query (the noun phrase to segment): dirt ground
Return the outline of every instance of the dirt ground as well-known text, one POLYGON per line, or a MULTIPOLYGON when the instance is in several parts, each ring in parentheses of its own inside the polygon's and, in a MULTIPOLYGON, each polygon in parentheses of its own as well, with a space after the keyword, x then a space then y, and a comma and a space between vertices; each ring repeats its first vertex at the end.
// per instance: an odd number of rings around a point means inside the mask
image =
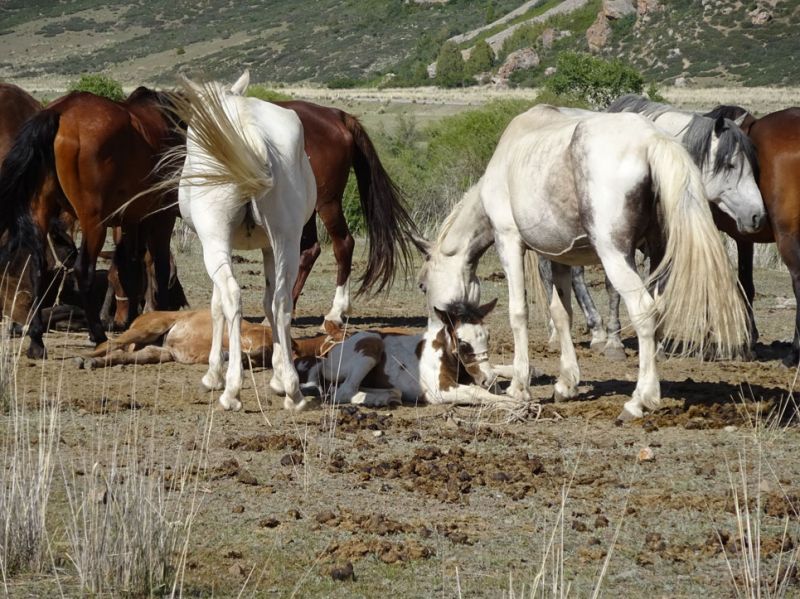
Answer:
MULTIPOLYGON (((628 360, 620 364, 591 353, 579 314, 575 326, 583 378, 577 400, 549 404, 559 356, 547 351, 544 320, 535 314, 531 320, 531 358, 544 375, 535 381, 531 392, 544 406, 540 419, 508 424, 477 410, 406 406, 390 410, 325 407, 296 415, 283 411, 268 389, 269 369, 246 373, 242 413, 217 411, 216 396, 197 390, 205 367, 170 364, 90 371, 76 370, 69 358, 90 349, 85 332, 49 333, 46 340, 52 358, 44 363, 20 360, 18 382, 29 398, 60 389, 62 430, 58 457, 61 470, 84 474, 73 462, 95 446, 101 467, 117 436, 135 419, 159 463, 170 465, 182 460, 203 462, 199 511, 192 528, 183 588, 186 595, 297 597, 508 597, 528 593, 536 579, 580 597, 590 595, 611 550, 602 585, 605 595, 669 597, 730 597, 743 582, 739 569, 742 551, 732 495, 746 485, 753 513, 759 513, 760 563, 764 580, 784 572, 799 542, 800 463, 794 454, 800 440, 791 393, 796 373, 779 365, 792 331, 794 307, 788 274, 764 269, 757 273, 756 312, 761 335, 756 362, 709 362, 674 358, 659 363, 664 407, 640 421, 618 427, 613 420, 634 388, 637 365, 634 337, 627 331, 628 360), (211 417, 208 452, 202 459, 204 428, 211 417), (652 451, 653 460, 638 460, 644 447, 652 451)), ((415 285, 398 284, 386 297, 355 300, 350 325, 359 328, 393 325, 424 326, 425 303, 415 285)), ((295 335, 314 334, 333 297, 334 267, 330 249, 325 247, 297 309, 295 335)), ((513 351, 504 280, 495 256, 489 254, 482 263, 483 299, 501 298, 489 321, 494 361, 509 364, 513 351)), ((195 242, 191 252, 178 254, 179 271, 193 307, 207 307, 211 290, 195 242)), ((238 267, 247 317, 261 318, 261 268, 256 253, 246 253, 238 267)), ((47 585, 23 578, 8 587, 13 596, 38 595, 47 585)), ((588 274, 595 300, 606 306, 599 270, 588 274)), ((790 595, 800 592, 796 569, 788 571, 790 595)), ((54 543, 59 546, 59 518, 52 518, 54 543)), ((65 573, 62 590, 72 593, 65 573)))

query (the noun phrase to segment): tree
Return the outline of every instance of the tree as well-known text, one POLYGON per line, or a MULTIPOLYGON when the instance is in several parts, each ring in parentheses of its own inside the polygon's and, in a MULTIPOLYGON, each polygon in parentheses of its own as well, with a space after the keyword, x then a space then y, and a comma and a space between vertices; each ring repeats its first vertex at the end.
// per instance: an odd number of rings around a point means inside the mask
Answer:
POLYGON ((475 45, 465 65, 465 71, 467 75, 473 75, 488 71, 493 67, 495 58, 494 53, 489 44, 484 40, 480 40, 475 45))
POLYGON ((73 81, 70 85, 68 91, 83 91, 90 92, 114 101, 122 101, 125 97, 121 84, 117 81, 107 76, 100 74, 88 74, 80 77, 77 81, 73 81))
POLYGON ((464 61, 459 47, 453 42, 445 42, 442 46, 437 59, 436 68, 436 81, 440 86, 447 87, 454 87, 463 85, 464 79, 464 61))
POLYGON ((556 73, 545 81, 545 89, 559 96, 567 96, 587 100, 594 108, 602 109, 619 96, 628 93, 641 94, 644 86, 644 79, 636 69, 620 60, 607 60, 584 53, 564 52, 558 56, 556 73))
POLYGON ((488 0, 486 5, 485 16, 485 23, 488 24, 492 23, 495 19, 495 11, 494 4, 493 0, 488 0))

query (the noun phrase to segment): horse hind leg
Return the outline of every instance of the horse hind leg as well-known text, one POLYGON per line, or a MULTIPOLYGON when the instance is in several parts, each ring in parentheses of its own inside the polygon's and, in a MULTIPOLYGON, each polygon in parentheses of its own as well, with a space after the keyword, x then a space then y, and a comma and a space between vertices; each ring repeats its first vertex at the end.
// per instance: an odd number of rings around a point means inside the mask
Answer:
POLYGON ((316 213, 310 217, 303 229, 301 237, 300 252, 300 264, 297 277, 292 292, 292 297, 293 305, 296 311, 297 304, 308 277, 316 261, 321 253, 321 248, 318 240, 316 220, 316 213))
POLYGON ((626 402, 618 419, 623 421, 642 417, 644 408, 655 409, 660 405, 660 387, 656 365, 656 345, 655 341, 656 321, 654 311, 654 301, 632 264, 617 250, 601 249, 598 245, 598 251, 610 282, 618 291, 623 299, 638 337, 639 351, 639 370, 637 384, 631 399, 626 402))
POLYGON ((572 287, 579 305, 586 319, 587 326, 592 337, 590 344, 590 348, 594 351, 599 351, 606 345, 607 337, 602 318, 599 313, 586 285, 584 274, 585 270, 583 266, 572 267, 572 287))
POLYGON ((348 227, 341 208, 341 203, 329 202, 324 208, 319 210, 319 214, 327 230, 332 242, 334 255, 337 263, 336 289, 331 309, 325 316, 324 320, 341 326, 350 310, 350 283, 352 267, 352 259, 355 243, 348 227))
POLYGON ((604 356, 610 360, 619 361, 624 361, 627 357, 625 351, 620 335, 621 325, 619 316, 621 296, 606 275, 605 280, 605 287, 608 295, 609 303, 609 318, 607 326, 607 340, 603 352, 604 356))
POLYGON ((578 392, 577 386, 580 379, 580 374, 575 351, 571 336, 571 267, 553 262, 552 267, 554 294, 553 292, 550 307, 551 314, 559 340, 561 351, 559 376, 554 389, 554 400, 559 401, 575 397, 578 392))

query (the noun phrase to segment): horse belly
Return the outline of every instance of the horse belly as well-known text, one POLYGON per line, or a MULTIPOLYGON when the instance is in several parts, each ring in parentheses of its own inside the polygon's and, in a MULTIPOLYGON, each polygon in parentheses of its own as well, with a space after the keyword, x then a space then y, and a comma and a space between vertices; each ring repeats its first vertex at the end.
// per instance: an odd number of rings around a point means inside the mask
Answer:
POLYGON ((176 323, 164 338, 163 346, 169 349, 175 361, 182 364, 203 364, 208 362, 211 345, 211 331, 209 326, 197 326, 198 322, 192 322, 191 318, 176 323))

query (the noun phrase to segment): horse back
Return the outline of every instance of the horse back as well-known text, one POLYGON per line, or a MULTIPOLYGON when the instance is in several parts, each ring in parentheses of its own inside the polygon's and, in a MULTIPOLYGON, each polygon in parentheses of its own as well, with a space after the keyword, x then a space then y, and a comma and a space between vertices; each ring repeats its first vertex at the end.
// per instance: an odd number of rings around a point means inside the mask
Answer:
POLYGON ((0 163, 10 148, 17 133, 24 122, 42 108, 41 104, 29 94, 16 85, 5 83, 0 83, 0 163))

